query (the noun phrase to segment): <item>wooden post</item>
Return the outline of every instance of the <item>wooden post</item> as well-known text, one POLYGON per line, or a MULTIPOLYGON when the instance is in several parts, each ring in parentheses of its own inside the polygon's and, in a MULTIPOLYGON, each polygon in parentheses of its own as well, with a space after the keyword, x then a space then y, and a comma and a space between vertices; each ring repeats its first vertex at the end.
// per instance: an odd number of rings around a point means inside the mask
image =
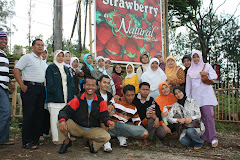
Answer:
POLYGON ((230 102, 230 97, 231 99, 230 92, 230 84, 228 82, 228 112, 229 120, 231 120, 231 115, 230 102))
POLYGON ((89 0, 89 26, 90 32, 89 30, 90 36, 90 54, 94 54, 92 52, 92 22, 91 17, 92 19, 91 14, 91 0, 89 0))
POLYGON ((12 106, 11 104, 12 115, 13 119, 15 119, 16 113, 16 109, 17 95, 17 82, 15 79, 14 82, 15 90, 12 94, 12 106))
POLYGON ((224 110, 225 118, 224 118, 226 121, 227 117, 227 91, 228 93, 227 88, 227 83, 225 83, 225 92, 224 96, 225 100, 224 110))
POLYGON ((236 91, 236 99, 237 113, 237 120, 238 122, 240 117, 239 116, 239 105, 238 101, 239 97, 237 96, 239 96, 238 91, 239 93, 239 89, 238 86, 239 88, 238 84, 237 82, 236 86, 237 90, 236 91))
MULTIPOLYGON (((221 118, 223 121, 223 112, 224 114, 223 105, 224 100, 223 102, 224 91, 222 91, 221 99, 222 105, 222 114, 221 118)), ((223 84, 222 82, 221 87, 223 90, 223 84)))
POLYGON ((163 33, 164 49, 164 59, 166 62, 166 59, 168 55, 169 50, 168 45, 169 41, 168 43, 168 0, 162 0, 162 4, 163 12, 162 10, 163 17, 162 15, 163 19, 163 33))
MULTIPOLYGON (((234 116, 235 118, 235 110, 234 112, 235 108, 234 106, 235 100, 234 92, 235 92, 233 89, 232 94, 232 111, 233 109, 232 113, 233 117, 232 115, 233 119, 232 118, 233 122, 235 120, 234 116)), ((234 85, 233 83, 232 88, 234 85)))
MULTIPOLYGON (((219 113, 220 115, 220 95, 221 91, 218 91, 218 102, 219 102, 217 110, 218 114, 217 120, 218 118, 218 121, 220 117, 219 113)), ((218 83, 218 90, 220 87, 220 83, 218 83)))
MULTIPOLYGON (((217 117, 217 113, 218 115, 217 110, 216 108, 219 106, 214 106, 214 119, 218 118, 217 117)), ((217 84, 214 84, 214 92, 216 96, 217 90, 216 92, 217 88, 217 84)), ((219 91, 218 90, 218 92, 219 92, 219 91)))

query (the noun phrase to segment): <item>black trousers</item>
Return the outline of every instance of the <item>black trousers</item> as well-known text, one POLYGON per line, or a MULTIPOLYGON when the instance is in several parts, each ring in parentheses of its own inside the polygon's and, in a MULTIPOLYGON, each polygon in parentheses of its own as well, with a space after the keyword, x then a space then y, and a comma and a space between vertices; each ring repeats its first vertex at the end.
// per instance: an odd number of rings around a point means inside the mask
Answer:
POLYGON ((42 136, 44 134, 49 135, 50 125, 50 114, 48 110, 49 109, 43 109, 42 120, 41 135, 42 136))
POLYGON ((22 144, 24 145, 31 142, 37 143, 39 140, 41 129, 43 109, 44 109, 44 104, 46 95, 44 86, 38 85, 24 84, 28 86, 28 88, 26 92, 24 94, 21 90, 21 94, 23 109, 23 116, 22 135, 22 144))

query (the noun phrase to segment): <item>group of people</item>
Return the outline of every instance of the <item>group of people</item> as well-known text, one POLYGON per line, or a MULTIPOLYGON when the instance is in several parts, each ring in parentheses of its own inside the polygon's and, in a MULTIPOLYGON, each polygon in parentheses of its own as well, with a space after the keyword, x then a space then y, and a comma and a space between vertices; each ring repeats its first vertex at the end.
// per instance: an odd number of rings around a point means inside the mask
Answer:
MULTIPOLYGON (((207 76, 209 80, 213 80, 217 78, 216 73, 209 64, 203 62, 201 51, 193 51, 191 56, 186 55, 182 59, 185 70, 178 66, 174 57, 170 56, 166 58, 166 64, 161 53, 157 53, 154 58, 149 59, 149 54, 143 53, 140 57, 141 64, 137 69, 135 74, 135 65, 129 62, 126 66, 126 73, 122 73, 122 68, 120 64, 116 64, 111 68, 111 60, 100 56, 96 58, 96 66, 92 66, 93 58, 92 54, 85 54, 83 59, 84 63, 80 69, 79 66, 80 60, 76 57, 72 57, 71 53, 67 51, 58 50, 54 52, 54 61, 48 66, 46 62, 47 54, 47 50, 44 50, 44 42, 40 39, 35 39, 32 44, 32 53, 22 56, 15 66, 14 71, 15 78, 20 86, 23 109, 22 144, 23 148, 30 149, 36 149, 41 143, 38 141, 49 135, 49 127, 51 127, 52 140, 54 144, 62 144, 58 152, 61 154, 65 153, 75 139, 75 137, 84 137, 88 139, 88 146, 91 153, 95 153, 103 146, 105 152, 111 152, 112 149, 110 141, 111 137, 117 137, 121 146, 127 146, 127 138, 132 137, 141 138, 145 144, 149 144, 147 138, 151 139, 155 136, 159 138, 158 144, 163 145, 162 140, 169 134, 177 132, 180 143, 186 146, 192 146, 195 150, 199 150, 205 141, 212 144, 212 147, 217 147, 218 143, 213 116, 213 106, 217 105, 217 101, 212 86, 204 83, 201 79, 202 76, 207 76)), ((9 130, 9 117, 1 119, 0 132, 0 143, 5 144, 10 143, 8 138, 9 130)), ((6 77, 5 82, 0 81, 0 91, 4 93, 5 99, 4 104, 0 104, 1 109, 11 104, 6 101, 8 86, 11 82, 6 77)), ((7 46, 2 46, 2 38, 7 39, 7 35, 0 34, 0 57, 7 59, 4 49, 7 46)), ((4 67, 8 68, 7 61, 4 67)))

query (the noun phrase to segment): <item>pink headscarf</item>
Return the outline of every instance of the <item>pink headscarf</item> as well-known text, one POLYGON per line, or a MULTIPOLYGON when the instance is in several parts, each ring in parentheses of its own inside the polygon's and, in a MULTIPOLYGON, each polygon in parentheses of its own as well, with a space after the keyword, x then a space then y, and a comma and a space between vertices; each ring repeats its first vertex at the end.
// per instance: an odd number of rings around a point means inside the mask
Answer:
POLYGON ((200 73, 203 69, 204 65, 202 54, 199 50, 194 50, 192 53, 191 57, 193 60, 193 56, 195 53, 196 55, 197 53, 200 58, 199 63, 197 64, 194 63, 192 59, 191 64, 191 65, 189 69, 188 68, 187 76, 188 74, 190 78, 199 78, 201 77, 200 73))
POLYGON ((108 58, 104 58, 104 62, 109 61, 110 61, 111 64, 111 60, 108 58))

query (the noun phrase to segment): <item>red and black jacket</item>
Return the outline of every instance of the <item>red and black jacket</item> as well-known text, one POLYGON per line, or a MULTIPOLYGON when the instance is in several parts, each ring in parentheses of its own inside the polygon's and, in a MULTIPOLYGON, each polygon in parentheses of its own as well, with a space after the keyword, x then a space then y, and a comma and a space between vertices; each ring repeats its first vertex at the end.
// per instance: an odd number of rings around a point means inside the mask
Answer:
POLYGON ((71 100, 64 108, 60 110, 58 117, 59 121, 59 123, 62 121, 67 121, 68 119, 72 119, 74 122, 83 127, 89 127, 87 128, 96 127, 100 127, 100 120, 106 125, 104 126, 108 126, 108 122, 111 121, 107 108, 106 102, 103 99, 103 98, 95 94, 94 97, 91 107, 91 111, 89 116, 88 113, 88 105, 87 101, 85 97, 85 91, 84 93, 77 97, 71 100))

